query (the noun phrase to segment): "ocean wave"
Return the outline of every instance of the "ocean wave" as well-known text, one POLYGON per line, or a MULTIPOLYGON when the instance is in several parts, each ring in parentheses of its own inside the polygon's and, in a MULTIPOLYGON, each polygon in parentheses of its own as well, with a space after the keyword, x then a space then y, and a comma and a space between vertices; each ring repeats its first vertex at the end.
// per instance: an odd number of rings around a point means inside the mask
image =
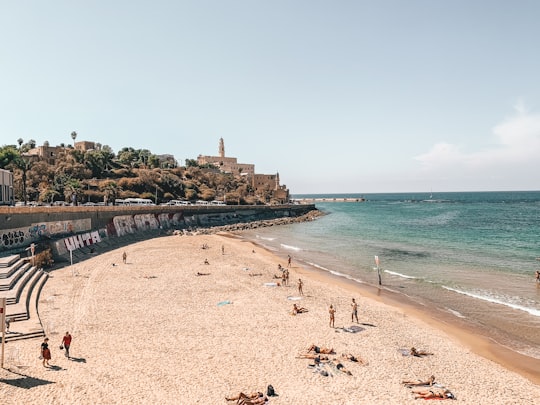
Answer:
POLYGON ((302 249, 298 247, 293 246, 284 244, 280 244, 281 247, 288 250, 299 251, 303 250, 302 249))
POLYGON ((441 286, 444 288, 451 291, 474 298, 493 303, 506 306, 508 307, 526 312, 534 316, 540 317, 540 311, 539 309, 527 307, 522 305, 516 304, 502 300, 501 299, 492 297, 488 295, 483 295, 460 290, 451 287, 445 286, 441 286))
POLYGON ((256 238, 259 239, 269 241, 273 241, 277 238, 273 237, 275 238, 269 237, 263 237, 259 235, 256 235, 256 238))
POLYGON ((360 283, 364 283, 364 281, 355 278, 350 275, 333 270, 324 267, 315 263, 306 261, 305 263, 313 267, 317 268, 321 270, 326 271, 333 275, 340 277, 346 278, 346 279, 360 283))
POLYGON ((467 318, 464 315, 457 311, 449 308, 445 308, 446 310, 455 316, 459 318, 464 318, 462 319, 467 318))
POLYGON ((396 272, 388 270, 384 270, 384 272, 389 274, 397 276, 402 278, 411 279, 416 279, 417 277, 410 276, 396 272))

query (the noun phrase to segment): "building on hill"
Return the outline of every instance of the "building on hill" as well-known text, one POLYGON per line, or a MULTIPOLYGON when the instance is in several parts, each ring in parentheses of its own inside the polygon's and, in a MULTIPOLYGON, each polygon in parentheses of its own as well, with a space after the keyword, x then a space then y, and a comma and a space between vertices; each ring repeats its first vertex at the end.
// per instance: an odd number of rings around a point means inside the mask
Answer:
POLYGON ((4 169, 0 169, 0 205, 14 205, 13 177, 13 173, 10 171, 4 169))
POLYGON ((29 150, 25 153, 23 153, 23 156, 28 158, 31 161, 44 161, 50 164, 54 164, 59 155, 65 151, 65 148, 57 146, 50 146, 48 142, 44 142, 43 146, 39 146, 29 150))
POLYGON ((96 144, 95 142, 87 141, 80 141, 74 143, 74 148, 77 150, 84 152, 96 149, 96 144))
POLYGON ((276 202, 282 203, 287 203, 289 199, 289 191, 285 185, 280 185, 279 173, 271 175, 263 174, 254 174, 251 184, 256 194, 262 194, 271 193, 272 199, 276 202))
POLYGON ((237 158, 225 156, 224 138, 220 138, 219 145, 219 156, 207 156, 199 155, 197 161, 199 165, 208 164, 215 165, 222 173, 231 173, 236 175, 247 176, 248 181, 255 191, 255 194, 264 195, 270 194, 272 199, 277 202, 284 203, 288 202, 289 196, 289 191, 284 185, 280 185, 279 173, 269 175, 267 174, 255 174, 255 164, 243 164, 237 162, 237 158))
POLYGON ((237 158, 225 156, 225 150, 223 138, 220 138, 219 149, 219 156, 211 156, 199 155, 196 162, 200 165, 209 164, 216 166, 221 172, 226 173, 231 173, 235 175, 247 176, 250 178, 254 175, 255 169, 255 165, 251 164, 238 163, 237 158))

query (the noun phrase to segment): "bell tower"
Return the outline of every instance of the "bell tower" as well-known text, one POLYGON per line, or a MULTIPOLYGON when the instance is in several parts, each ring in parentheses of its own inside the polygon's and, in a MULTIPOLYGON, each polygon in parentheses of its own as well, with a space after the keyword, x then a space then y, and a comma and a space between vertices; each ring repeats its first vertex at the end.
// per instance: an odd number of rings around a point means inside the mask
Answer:
POLYGON ((219 156, 223 158, 224 156, 225 158, 225 151, 224 142, 223 138, 220 138, 219 147, 219 156))

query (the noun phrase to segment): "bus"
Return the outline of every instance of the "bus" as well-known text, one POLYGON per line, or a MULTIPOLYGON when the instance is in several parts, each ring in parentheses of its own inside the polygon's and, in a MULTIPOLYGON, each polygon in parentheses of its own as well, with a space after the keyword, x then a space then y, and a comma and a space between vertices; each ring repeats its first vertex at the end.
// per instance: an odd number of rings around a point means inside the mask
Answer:
POLYGON ((138 198, 126 198, 124 201, 124 205, 139 205, 137 206, 144 205, 156 205, 150 199, 138 198))

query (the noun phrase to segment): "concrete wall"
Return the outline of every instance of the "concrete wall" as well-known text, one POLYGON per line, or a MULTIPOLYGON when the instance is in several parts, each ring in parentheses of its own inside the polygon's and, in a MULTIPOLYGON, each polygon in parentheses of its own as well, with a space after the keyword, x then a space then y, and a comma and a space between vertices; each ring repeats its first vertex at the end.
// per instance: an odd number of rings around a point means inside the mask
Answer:
POLYGON ((61 207, 0 207, 0 253, 23 250, 33 243, 45 243, 50 244, 56 241, 63 241, 58 247, 59 251, 97 243, 101 237, 120 237, 135 233, 161 229, 181 229, 189 227, 204 227, 292 216, 296 217, 315 209, 315 205, 280 205, 276 206, 155 206, 61 207))

